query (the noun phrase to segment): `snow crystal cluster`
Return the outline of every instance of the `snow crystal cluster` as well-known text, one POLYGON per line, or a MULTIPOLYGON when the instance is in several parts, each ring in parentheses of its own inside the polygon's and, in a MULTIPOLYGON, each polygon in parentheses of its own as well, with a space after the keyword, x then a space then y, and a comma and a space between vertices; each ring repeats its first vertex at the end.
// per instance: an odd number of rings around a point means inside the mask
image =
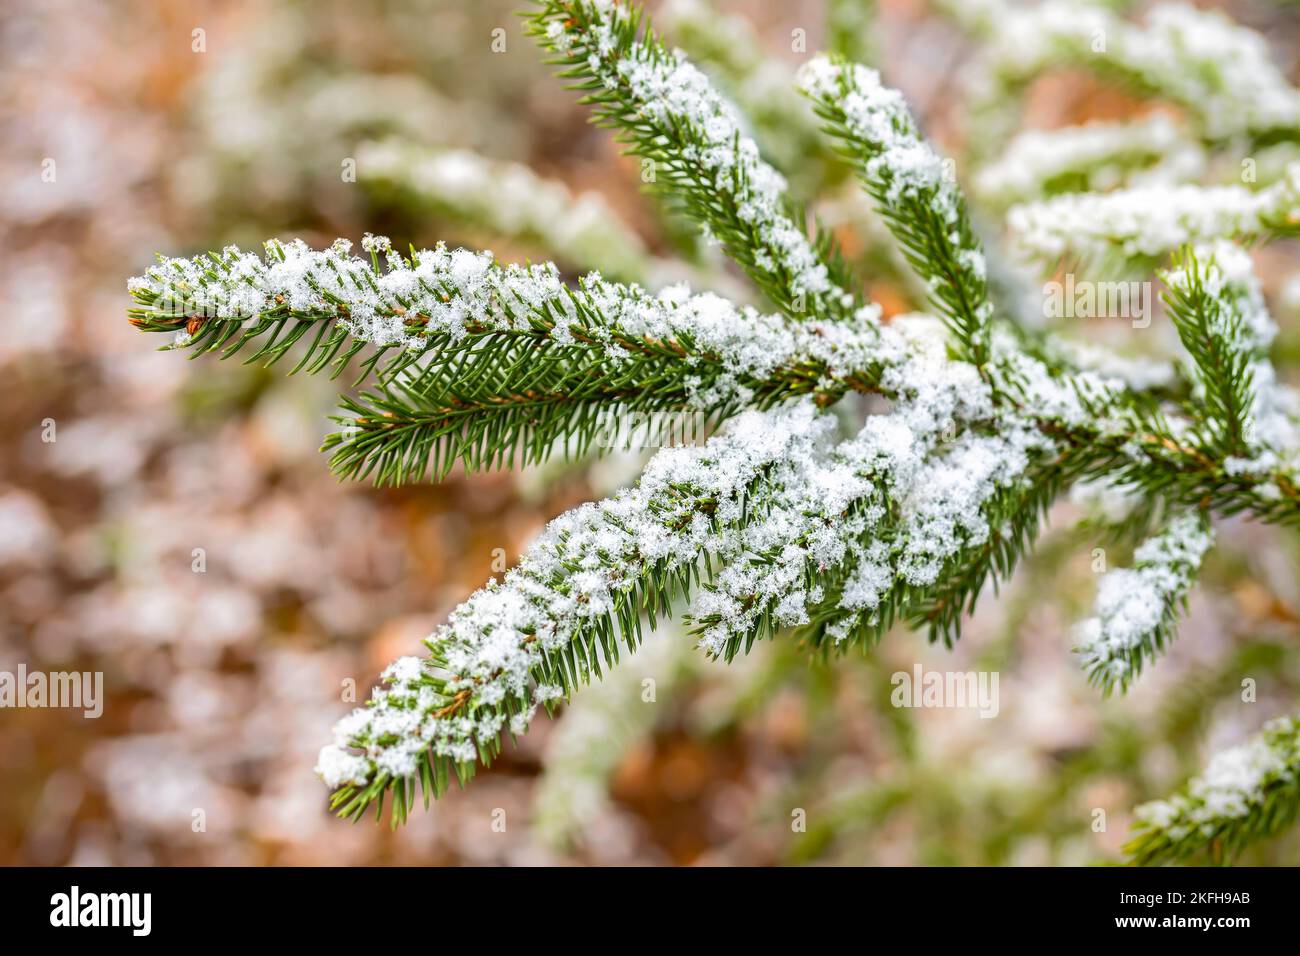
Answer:
POLYGON ((871 305, 859 309, 850 321, 791 323, 779 316, 764 315, 749 307, 738 307, 714 293, 692 294, 684 283, 668 287, 653 297, 634 287, 619 286, 588 277, 574 297, 585 313, 603 316, 608 324, 585 330, 603 344, 611 361, 626 360, 630 354, 621 342, 636 341, 691 343, 686 368, 691 368, 691 354, 708 357, 709 362, 697 361, 698 373, 688 377, 687 399, 693 408, 711 409, 735 400, 749 401, 755 384, 771 379, 778 371, 811 365, 823 369, 821 387, 842 391, 845 380, 859 374, 873 380, 881 358, 878 349, 882 335, 879 306, 871 305))
POLYGON ((859 435, 825 456, 823 449, 811 448, 784 473, 772 506, 759 519, 747 523, 723 556, 729 563, 695 599, 690 616, 703 624, 699 646, 714 657, 725 653, 730 643, 752 633, 763 616, 771 614, 778 626, 806 624, 808 604, 820 602, 824 595, 819 585, 807 586, 814 573, 837 568, 853 554, 854 547, 890 516, 890 494, 903 495, 897 483, 913 475, 920 462, 921 444, 899 416, 873 416, 859 435))
POLYGON ((1095 604, 1095 615, 1076 626, 1076 650, 1088 672, 1100 678, 1124 682, 1135 675, 1142 651, 1152 646, 1176 604, 1183 599, 1193 582, 1203 557, 1213 542, 1213 533, 1199 514, 1188 512, 1175 516, 1161 532, 1144 542, 1135 552, 1135 566, 1131 569, 1115 569, 1102 578, 1095 604))
MULTIPOLYGON (((787 472, 770 508, 739 532, 720 575, 696 596, 692 609, 705 651, 718 656, 754 631, 768 615, 779 627, 806 624, 812 611, 831 599, 820 582, 839 577, 844 583, 830 612, 837 619, 827 632, 841 641, 860 618, 870 618, 898 585, 933 586, 945 565, 964 550, 984 543, 993 530, 989 508, 998 493, 1016 486, 1037 456, 1053 451, 1054 445, 1021 411, 995 407, 991 390, 971 364, 949 362, 942 353, 942 338, 918 331, 919 319, 905 316, 882 334, 879 347, 887 362, 881 381, 897 405, 892 412, 870 417, 858 435, 828 451, 814 447, 787 472), (975 423, 995 424, 995 435, 967 431, 975 423)), ((928 318, 929 332, 940 326, 928 318)))

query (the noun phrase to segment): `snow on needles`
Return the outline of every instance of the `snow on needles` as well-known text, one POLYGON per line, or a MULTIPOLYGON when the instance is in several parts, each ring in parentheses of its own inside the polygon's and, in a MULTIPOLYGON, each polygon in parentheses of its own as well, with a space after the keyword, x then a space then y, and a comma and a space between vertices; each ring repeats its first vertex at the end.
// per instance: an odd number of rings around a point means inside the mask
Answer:
POLYGON ((835 285, 824 262, 801 227, 786 214, 786 180, 760 156, 758 146, 743 127, 738 111, 712 87, 707 77, 678 50, 666 51, 655 42, 624 38, 636 11, 608 0, 575 0, 557 4, 540 18, 545 42, 555 51, 581 61, 586 70, 619 98, 622 107, 635 112, 637 124, 632 135, 657 139, 661 144, 685 140, 683 148, 674 152, 661 175, 671 176, 731 207, 737 219, 748 225, 758 246, 751 251, 755 265, 770 276, 784 276, 789 296, 828 300, 840 308, 851 306, 853 296, 835 285))
POLYGON ((1015 137, 997 160, 979 170, 975 178, 975 187, 984 198, 1004 206, 1034 200, 1050 190, 1053 183, 1067 177, 1085 178, 1091 190, 1105 190, 1131 180, 1139 183, 1188 180, 1200 173, 1206 160, 1201 149, 1190 142, 1167 116, 1156 115, 1129 122, 1091 122, 1083 125, 1052 130, 1029 130, 1015 137))
POLYGON ((1218 10, 1198 10, 1186 4, 1161 4, 1150 9, 1145 24, 1130 24, 1101 5, 1081 5, 1073 0, 1051 0, 1030 6, 980 0, 978 20, 991 42, 986 56, 990 73, 1024 80, 1062 62, 1088 65, 1103 74, 1118 74, 1179 103, 1192 115, 1204 136, 1215 141, 1295 127, 1300 121, 1300 97, 1271 60, 1267 44, 1257 32, 1239 26, 1218 10))
POLYGON ((1176 515, 1160 533, 1148 539, 1135 551, 1135 567, 1111 571, 1102 578, 1095 604, 1095 616, 1076 625, 1076 651, 1092 678, 1108 686, 1113 683, 1127 684, 1140 671, 1144 658, 1152 656, 1162 641, 1160 636, 1178 603, 1182 601, 1194 580, 1204 555, 1213 542, 1213 534, 1203 516, 1193 511, 1176 515))
POLYGON ((1202 775, 1192 780, 1185 791, 1167 800, 1154 801, 1138 807, 1135 812, 1145 832, 1143 842, 1161 839, 1175 843, 1191 839, 1199 842, 1219 836, 1259 811, 1271 792, 1280 788, 1293 787, 1300 783, 1300 721, 1292 716, 1269 721, 1258 736, 1241 745, 1221 752, 1213 757, 1202 775))
MULTIPOLYGON (((867 371, 880 361, 879 306, 863 306, 844 321, 791 323, 708 293, 692 295, 685 285, 670 286, 654 296, 637 286, 609 283, 595 273, 580 280, 577 290, 566 287, 555 265, 497 265, 490 254, 438 246, 405 259, 394 252, 387 237, 367 236, 362 245, 387 259, 386 271, 348 253, 352 244, 342 238, 319 252, 299 240, 267 243, 264 259, 231 245, 218 254, 187 259, 167 258, 128 284, 136 299, 161 316, 182 315, 248 323, 289 309, 302 318, 339 322, 361 341, 419 352, 489 331, 544 335, 556 343, 597 350, 603 363, 616 367, 637 357, 629 350, 640 342, 690 343, 697 375, 689 377, 690 401, 701 409, 748 398, 752 385, 781 369, 810 363, 824 368, 829 382, 867 371)), ((687 372, 693 362, 682 345, 687 372)))
POLYGON ((921 200, 936 210, 950 223, 955 223, 960 212, 961 201, 954 177, 947 174, 944 162, 925 139, 920 136, 901 92, 882 84, 878 71, 857 64, 838 63, 819 55, 800 68, 799 79, 800 87, 814 99, 834 104, 844 115, 848 129, 863 142, 870 145, 874 153, 865 163, 868 179, 884 183, 888 204, 895 208, 903 197, 921 200))
POLYGON ((700 447, 665 448, 651 461, 638 485, 598 504, 588 503, 554 520, 502 582, 491 582, 461 605, 427 641, 444 667, 406 657, 385 671, 386 686, 375 690, 368 707, 358 709, 335 726, 335 742, 323 749, 316 769, 331 786, 369 782, 377 773, 399 778, 415 774, 425 750, 468 763, 504 730, 523 734, 538 706, 563 695, 562 687, 534 680, 545 659, 634 602, 649 575, 686 571, 706 553, 722 551, 763 487, 760 479, 771 469, 779 476, 797 466, 828 433, 834 420, 818 414, 810 401, 768 413, 748 412, 736 419, 727 433, 700 447), (447 681, 441 692, 430 679, 438 675, 447 681))
POLYGON ((1300 213, 1300 164, 1291 164, 1284 179, 1256 193, 1241 186, 1150 185, 1100 194, 1069 194, 1013 207, 1006 218, 1013 246, 1024 258, 1053 264, 1071 251, 1098 258, 1114 252, 1129 258, 1160 257, 1187 243, 1202 242, 1221 237, 1253 238, 1282 225, 1300 213))

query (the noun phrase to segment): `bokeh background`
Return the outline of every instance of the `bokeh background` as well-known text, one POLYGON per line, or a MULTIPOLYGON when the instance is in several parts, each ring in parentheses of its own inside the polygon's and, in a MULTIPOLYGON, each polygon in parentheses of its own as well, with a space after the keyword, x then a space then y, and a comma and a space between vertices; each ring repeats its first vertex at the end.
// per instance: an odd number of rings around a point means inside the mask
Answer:
MULTIPOLYGON (((503 260, 556 256, 569 274, 592 267, 652 283, 693 275, 732 291, 740 283, 642 191, 638 170, 550 73, 515 15, 523 0, 230 0, 223 2, 8 0, 0 13, 0 640, 0 669, 103 671, 107 698, 100 720, 61 710, 0 710, 0 862, 8 864, 243 864, 676 863, 1083 864, 1117 859, 1134 804, 1178 786, 1212 753, 1295 706, 1300 678, 1300 582, 1296 535, 1228 521, 1175 648, 1125 699, 1102 701, 1070 657, 1070 624, 1085 614, 1095 583, 1088 537, 1072 531, 1068 503, 998 600, 987 599, 953 652, 897 632, 875 652, 822 663, 779 641, 728 667, 704 661, 679 634, 658 636, 611 681, 536 728, 496 767, 402 829, 333 820, 311 768, 332 724, 392 658, 404 654, 557 513, 635 477, 638 455, 384 491, 335 481, 318 451, 340 383, 162 352, 125 322, 126 282, 154 257, 299 236, 314 244, 373 231, 423 247, 439 240, 490 248, 503 260), (892 709, 889 676, 920 661, 926 668, 998 670, 1002 712, 988 721, 969 711, 892 709), (520 164, 568 189, 548 192, 515 166, 483 166, 484 160, 520 164), (1258 700, 1242 702, 1242 679, 1257 681, 1258 700), (518 212, 551 201, 554 215, 518 212), (451 165, 418 171, 428 155, 451 165)), ((961 153, 963 71, 974 45, 922 1, 887 0, 862 43, 948 151, 961 153)), ((811 54, 827 36, 821 2, 720 3, 743 19, 778 80, 802 59, 789 40, 802 27, 811 54)), ((1044 128, 1133 112, 1134 101, 1069 71, 1034 85, 1027 121, 1044 128)), ((1266 31, 1278 63, 1297 80, 1300 9, 1263 0, 1230 4, 1233 17, 1266 31)), ((826 179, 794 135, 776 146, 797 188, 826 179)), ((1282 288, 1295 248, 1260 257, 1271 295, 1282 288)), ((1295 834, 1247 857, 1263 863, 1300 862, 1295 834)), ((1280 354, 1295 356, 1300 327, 1279 294, 1280 354)), ((907 299, 883 266, 870 291, 893 312, 907 299)))

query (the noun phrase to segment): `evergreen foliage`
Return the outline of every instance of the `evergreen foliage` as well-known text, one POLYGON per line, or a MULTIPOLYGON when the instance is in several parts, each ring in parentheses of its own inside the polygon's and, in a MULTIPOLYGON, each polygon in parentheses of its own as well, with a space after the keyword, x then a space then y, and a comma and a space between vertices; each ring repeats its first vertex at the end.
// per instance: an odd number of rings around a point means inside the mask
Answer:
MULTIPOLYGON (((707 654, 728 660, 789 629, 818 650, 870 646, 899 622, 950 645, 981 595, 1013 572, 1060 492, 1083 481, 1107 482, 1141 501, 1153 530, 1128 568, 1103 579, 1095 616, 1078 627, 1077 648, 1091 679, 1107 692, 1125 689, 1170 641, 1219 517, 1240 514, 1271 523, 1300 526, 1300 401, 1277 380, 1266 354, 1274 332, 1247 254, 1226 239, 1276 237, 1293 225, 1296 173, 1256 194, 1234 186, 1210 216, 1140 220, 1150 194, 1071 195, 1101 163, 1148 170, 1156 158, 1136 150, 1131 129, 1074 136, 1072 161, 1032 170, 1007 221, 1031 259, 1056 262, 1070 251, 1037 203, 1065 203, 1094 227, 1086 242, 1162 261, 1165 309, 1186 351, 1183 367, 1156 386, 1136 381, 1124 359, 1101 352, 1082 362, 1072 347, 1027 328, 994 286, 955 168, 929 146, 902 98, 873 70, 838 57, 810 59, 798 80, 828 139, 874 203, 937 313, 884 318, 841 259, 829 231, 810 226, 777 170, 763 159, 740 113, 683 54, 666 46, 635 5, 604 0, 538 0, 527 28, 629 152, 648 163, 657 192, 716 240, 772 305, 773 315, 675 285, 654 293, 593 274, 569 284, 554 265, 500 265, 487 254, 441 247, 399 255, 384 238, 367 236, 359 259, 343 239, 324 251, 271 240, 263 256, 234 249, 160 262, 130 285, 134 326, 175 336, 170 347, 272 363, 296 353, 295 372, 341 374, 355 359, 368 388, 341 400, 340 430, 324 442, 340 477, 396 484, 589 454, 625 414, 695 414, 714 435, 701 446, 663 449, 635 487, 557 518, 506 577, 474 593, 428 641, 429 656, 395 661, 367 706, 340 722, 318 765, 341 815, 356 818, 389 802, 393 824, 499 755, 503 736, 524 734, 535 713, 598 678, 687 600, 691 632, 707 654), (878 396, 890 405, 845 436, 837 416, 849 395, 878 396)), ((1291 821, 1300 802, 1293 721, 1266 730, 1232 799, 1224 797, 1215 766, 1183 796, 1150 812, 1129 850, 1137 863, 1184 859, 1207 847, 1219 858, 1291 821)), ((1300 124, 1279 92, 1275 108, 1240 118, 1249 135, 1285 140, 1300 124)), ((1123 77, 1146 92, 1188 103, 1199 91, 1171 85, 1171 71, 1123 77)), ((1235 75, 1277 92, 1274 73, 1237 64, 1211 93, 1233 103, 1235 75)), ((1213 144, 1226 134, 1202 113, 1195 131, 1169 140, 1213 144)), ((1167 15, 1145 28, 1167 41, 1190 21, 1167 15)), ((1055 49, 1080 54, 1075 33, 1059 29, 1055 49)), ((1257 53, 1234 26, 1229 45, 1257 53)))

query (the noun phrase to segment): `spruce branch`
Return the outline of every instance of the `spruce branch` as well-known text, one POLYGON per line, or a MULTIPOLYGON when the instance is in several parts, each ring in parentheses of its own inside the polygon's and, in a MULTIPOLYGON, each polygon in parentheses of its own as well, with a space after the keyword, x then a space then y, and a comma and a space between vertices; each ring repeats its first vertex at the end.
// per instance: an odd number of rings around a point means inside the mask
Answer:
POLYGON ((1143 24, 1128 22, 1101 5, 1081 6, 1071 0, 1051 0, 1030 6, 999 0, 981 0, 977 3, 942 1, 939 6, 986 42, 980 73, 989 82, 989 99, 1023 87, 1047 70, 1074 67, 1090 70, 1100 78, 1143 95, 1165 99, 1185 109, 1205 142, 1220 143, 1243 138, 1256 144, 1300 139, 1300 96, 1270 59, 1267 43, 1257 32, 1238 26, 1219 10, 1200 10, 1183 3, 1163 3, 1150 9, 1143 24))
POLYGON ((856 308, 852 285, 828 235, 807 236, 801 214, 787 197, 784 178, 761 158, 756 143, 742 131, 738 110, 712 88, 707 78, 678 51, 670 51, 649 28, 640 9, 606 0, 538 0, 540 7, 532 16, 527 29, 567 68, 561 76, 575 81, 603 125, 614 127, 629 152, 652 164, 654 179, 713 237, 782 311, 795 318, 848 318, 856 308))
POLYGON ((632 411, 691 410, 714 423, 748 405, 763 407, 799 394, 815 394, 823 405, 832 403, 848 389, 874 390, 879 377, 877 308, 864 306, 856 316, 832 325, 814 322, 793 326, 709 294, 691 296, 679 285, 656 295, 589 276, 575 291, 562 282, 554 266, 499 266, 486 254, 436 247, 401 258, 383 237, 367 237, 367 246, 387 253, 387 269, 348 255, 346 239, 318 253, 300 243, 268 243, 265 260, 229 246, 222 254, 167 260, 130 284, 139 307, 130 312, 133 323, 145 331, 180 332, 172 345, 209 351, 237 335, 228 355, 259 335, 270 334, 253 358, 282 356, 314 323, 319 330, 297 367, 316 372, 333 360, 336 372, 367 345, 374 347, 368 366, 387 351, 395 351, 377 390, 344 402, 344 430, 326 439, 336 471, 347 477, 375 476, 381 483, 417 480, 429 473, 442 477, 457 459, 474 469, 510 463, 521 445, 525 461, 541 461, 557 438, 571 439, 579 453, 611 423, 596 413, 616 400, 632 411), (283 323, 298 323, 290 335, 276 338, 283 323))
POLYGON ((1012 250, 1025 260, 1049 267, 1074 255, 1093 264, 1114 261, 1144 265, 1158 262, 1184 245, 1229 239, 1241 242, 1264 241, 1300 234, 1300 163, 1292 163, 1283 179, 1255 193, 1242 186, 1147 185, 1106 193, 1068 194, 1015 206, 1006 215, 1012 250))
POLYGON ((1060 438, 1080 456, 1079 477, 1108 478, 1121 487, 1164 498, 1190 508, 1205 508, 1223 517, 1246 513, 1267 523, 1300 526, 1300 490, 1293 451, 1288 452, 1289 463, 1275 454, 1266 454, 1248 463, 1211 458, 1198 448, 1187 422, 1170 418, 1148 408, 1103 403, 1087 397, 1082 401, 1099 420, 1065 425, 1044 421, 1044 427, 1060 438))
POLYGON ((393 825, 406 818, 419 780, 425 800, 442 795, 453 772, 463 781, 499 754, 502 733, 523 734, 537 709, 567 695, 618 662, 620 642, 631 652, 640 642, 642 614, 654 628, 657 618, 670 614, 672 595, 686 594, 738 530, 764 511, 774 490, 825 437, 831 421, 806 400, 776 411, 747 413, 704 446, 664 449, 651 462, 637 486, 599 504, 586 505, 556 519, 501 583, 493 582, 470 598, 428 640, 430 659, 404 658, 384 672, 388 686, 377 689, 368 704, 335 726, 335 743, 322 750, 317 770, 336 791, 332 805, 342 815, 356 818, 373 805, 381 813, 384 794, 391 792, 393 825))
POLYGON ((880 391, 882 373, 878 308, 865 306, 851 322, 790 324, 709 294, 691 295, 684 286, 670 287, 656 296, 589 275, 574 289, 549 284, 553 276, 535 267, 526 274, 491 268, 500 294, 451 333, 432 333, 426 360, 389 380, 383 389, 343 400, 342 430, 325 439, 333 468, 344 478, 373 478, 382 485, 443 477, 458 460, 470 471, 540 462, 561 447, 567 457, 579 456, 615 433, 626 434, 628 419, 663 412, 684 412, 697 417, 691 433, 702 434, 745 407, 766 408, 799 395, 812 395, 821 407, 833 404, 848 391, 880 391))
POLYGON ((406 324, 402 294, 415 290, 384 289, 379 283, 378 251, 392 255, 386 241, 367 237, 363 245, 371 254, 371 263, 348 255, 352 243, 341 239, 324 252, 313 252, 299 239, 284 245, 274 239, 266 243, 264 259, 233 247, 187 259, 163 257, 142 276, 130 279, 128 289, 137 306, 127 311, 130 323, 142 331, 172 334, 168 348, 192 348, 195 356, 219 350, 223 359, 239 354, 254 341, 257 345, 245 364, 262 360, 273 365, 304 340, 303 355, 291 371, 315 373, 330 368, 335 378, 369 345, 371 354, 362 362, 362 378, 388 353, 393 353, 385 369, 391 375, 410 363, 422 346, 416 321, 406 324))
POLYGON ((1184 790, 1170 798, 1138 806, 1134 834, 1124 848, 1130 862, 1141 866, 1204 859, 1216 864, 1230 863, 1245 847, 1277 835, 1292 825, 1300 814, 1300 719, 1286 716, 1267 723, 1261 733, 1244 744, 1215 755, 1202 775, 1192 780, 1184 790))
POLYGON ((803 91, 811 98, 828 134, 838 140, 914 270, 927 282, 933 302, 954 336, 953 355, 981 366, 989 359, 992 306, 989 302, 984 254, 971 226, 964 201, 951 170, 920 135, 900 92, 883 86, 876 70, 822 58, 808 62, 799 74, 803 91))
POLYGON ((1000 210, 1016 205, 1060 195, 1104 191, 1115 187, 1190 181, 1202 172, 1207 159, 1203 148, 1188 139, 1184 131, 1164 114, 1122 122, 1097 122, 1047 131, 1030 129, 1016 136, 996 160, 980 168, 974 179, 975 194, 982 200, 1000 210))
POLYGON ((1187 594, 1214 538, 1206 515, 1198 512, 1176 512, 1159 531, 1136 550, 1134 568, 1112 570, 1101 580, 1093 616, 1076 626, 1076 648, 1091 682, 1108 694, 1118 687, 1123 693, 1140 674, 1145 664, 1160 654, 1173 637, 1179 612, 1185 607, 1187 594))
MULTIPOLYGON (((658 296, 590 277, 572 291, 552 266, 497 266, 488 255, 440 247, 401 258, 382 237, 370 237, 372 257, 385 250, 387 270, 348 255, 345 239, 318 253, 300 243, 270 243, 265 261, 230 246, 219 255, 167 260, 130 284, 138 305, 129 315, 140 329, 172 332, 187 322, 200 323, 194 336, 182 330, 177 344, 208 350, 238 334, 237 345, 273 330, 257 353, 280 357, 302 332, 276 339, 277 322, 320 327, 299 365, 312 370, 345 360, 371 345, 374 357, 396 350, 377 392, 349 402, 346 410, 360 419, 328 443, 345 475, 375 474, 385 481, 410 480, 460 459, 478 467, 510 459, 510 448, 524 446, 534 461, 542 446, 566 435, 590 444, 592 418, 582 419, 584 407, 626 395, 632 383, 658 387, 638 400, 645 409, 681 408, 704 412, 715 421, 747 405, 761 408, 799 394, 812 394, 825 407, 850 390, 900 398, 926 388, 942 359, 890 326, 879 325, 874 307, 861 308, 852 322, 786 324, 709 295, 691 296, 678 286, 658 296), (559 411, 537 422, 519 408, 546 406, 549 400, 559 411), (456 426, 483 415, 468 433, 456 426)), ((1153 414, 1116 380, 1095 372, 1059 373, 1006 342, 989 365, 1000 401, 1027 413, 1039 428, 1088 453, 1092 468, 1117 467, 1124 480, 1189 504, 1202 502, 1225 514, 1249 511, 1271 521, 1295 521, 1294 422, 1279 410, 1257 417, 1256 432, 1271 436, 1275 451, 1246 460, 1211 458, 1185 437, 1188 425, 1153 414)), ((1222 290, 1240 310, 1242 291, 1231 283, 1222 290)))
POLYGON ((1205 406, 1198 430, 1202 435, 1199 444, 1206 451, 1219 457, 1246 455, 1250 452, 1248 434, 1253 428, 1250 416, 1258 404, 1253 366, 1275 330, 1266 313, 1252 302, 1249 288, 1231 282, 1224 266, 1231 262, 1239 267, 1239 257, 1245 257, 1245 273, 1249 276, 1249 258, 1230 245, 1219 252, 1225 262, 1221 265, 1213 250, 1202 250, 1200 255, 1188 247, 1163 276, 1167 287, 1164 296, 1169 315, 1192 361, 1200 387, 1195 397, 1205 406), (1252 319, 1262 328, 1251 328, 1252 319))

